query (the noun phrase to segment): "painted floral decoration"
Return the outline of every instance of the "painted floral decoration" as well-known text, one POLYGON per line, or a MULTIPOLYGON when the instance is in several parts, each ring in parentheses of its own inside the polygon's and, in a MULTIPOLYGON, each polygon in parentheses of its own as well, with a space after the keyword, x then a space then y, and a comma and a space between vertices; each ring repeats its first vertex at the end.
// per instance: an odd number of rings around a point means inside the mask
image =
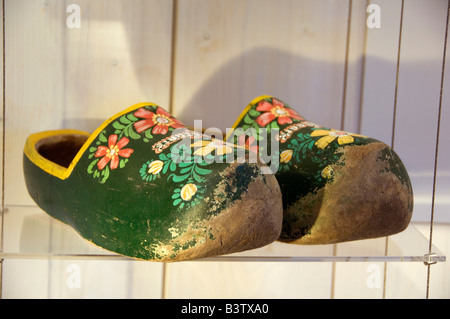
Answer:
POLYGON ((151 181, 156 179, 159 175, 162 169, 164 164, 162 161, 158 160, 153 160, 155 161, 148 161, 142 166, 140 170, 140 174, 143 180, 146 181, 151 181))
POLYGON ((149 165, 148 173, 151 174, 155 175, 159 174, 162 169, 164 163, 163 162, 159 160, 154 160, 156 161, 152 161, 149 165))
POLYGON ((198 189, 196 185, 192 183, 187 183, 189 184, 186 184, 181 188, 180 193, 181 199, 185 201, 190 201, 192 198, 196 193, 198 189))
POLYGON ((143 119, 134 123, 134 127, 138 133, 145 131, 153 127, 152 134, 160 134, 164 135, 169 131, 169 127, 178 128, 185 127, 181 122, 171 116, 170 114, 160 107, 158 107, 155 113, 145 108, 141 108, 137 110, 133 115, 137 117, 143 119))
POLYGON ((128 148, 124 149, 122 148, 129 143, 129 139, 125 137, 121 138, 117 143, 118 136, 115 134, 111 134, 108 139, 108 147, 104 146, 98 146, 97 150, 94 156, 97 157, 103 157, 97 162, 97 166, 99 170, 103 170, 105 166, 109 163, 111 170, 116 169, 119 165, 119 157, 129 158, 132 153, 133 153, 133 149, 128 148))
POLYGON ((315 144, 318 148, 323 149, 329 145, 333 141, 336 139, 339 145, 349 144, 354 142, 354 136, 365 137, 365 136, 332 129, 326 130, 321 129, 311 132, 310 136, 315 137, 323 136, 317 140, 315 144))
POLYGON ((291 159, 293 154, 293 150, 289 149, 288 149, 281 152, 280 157, 280 163, 288 163, 291 159))
POLYGON ((259 112, 264 112, 256 118, 256 122, 259 126, 264 127, 271 122, 276 119, 277 119, 279 125, 288 124, 294 123, 291 119, 304 120, 297 112, 292 109, 286 107, 284 103, 274 98, 273 98, 271 103, 266 100, 263 100, 259 102, 255 110, 259 112))
POLYGON ((254 136, 250 136, 246 137, 248 136, 244 134, 238 137, 238 146, 242 147, 248 150, 257 154, 259 153, 259 147, 256 139, 254 136))
POLYGON ((195 148, 195 152, 194 150, 194 155, 201 156, 205 156, 212 153, 215 150, 215 154, 220 156, 225 154, 229 154, 233 152, 233 147, 229 144, 218 139, 215 139, 211 140, 202 140, 196 141, 190 146, 195 148))

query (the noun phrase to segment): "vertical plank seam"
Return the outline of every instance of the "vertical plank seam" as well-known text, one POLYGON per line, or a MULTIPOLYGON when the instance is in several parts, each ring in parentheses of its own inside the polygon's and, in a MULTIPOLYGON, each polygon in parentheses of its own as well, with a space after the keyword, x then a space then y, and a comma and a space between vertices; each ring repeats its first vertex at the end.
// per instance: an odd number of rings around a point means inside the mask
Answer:
POLYGON ((6 142, 5 134, 6 130, 5 129, 6 119, 5 121, 6 111, 6 101, 5 97, 6 89, 5 73, 6 75, 5 60, 5 4, 5 0, 2 0, 2 43, 3 51, 2 58, 3 68, 2 74, 3 80, 2 87, 3 93, 2 102, 3 106, 2 113, 2 173, 1 171, 2 177, 2 182, 1 215, 1 223, 0 236, 1 234, 0 243, 0 251, 3 251, 4 227, 5 196, 5 154, 6 156, 5 147, 5 140, 6 142))
MULTIPOLYGON (((450 0, 448 0, 447 13, 445 28, 443 55, 441 75, 439 102, 437 122, 435 152, 433 177, 432 196, 430 224, 429 242, 428 253, 431 254, 432 252, 432 247, 434 219, 435 197, 436 189, 437 169, 439 149, 440 131, 440 126, 442 109, 443 91, 445 74, 446 58, 447 49, 448 31, 449 26, 450 4, 450 0)), ((426 299, 430 298, 429 297, 430 273, 430 264, 428 264, 427 269, 426 299)))
POLYGON ((169 113, 173 115, 174 107, 173 103, 174 103, 174 90, 175 82, 174 84, 175 76, 176 57, 177 39, 177 20, 178 0, 172 0, 172 19, 171 42, 171 47, 170 68, 169 91, 169 99, 168 104, 169 102, 168 110, 169 108, 169 113))
MULTIPOLYGON (((343 86, 342 99, 341 114, 341 118, 340 129, 344 130, 346 103, 347 80, 348 78, 348 63, 349 55, 350 39, 351 29, 352 11, 353 1, 349 0, 348 5, 347 27, 346 36, 345 56, 344 63, 344 71, 343 86)), ((334 261, 332 265, 331 286, 331 296, 330 294, 331 299, 334 299, 335 293, 336 268, 336 264, 334 261)), ((333 256, 337 256, 337 244, 333 244, 333 256)))
MULTIPOLYGON (((357 133, 361 135, 362 123, 362 115, 364 99, 364 90, 365 80, 366 64, 367 46, 368 32, 368 28, 364 26, 364 35, 363 52, 361 64, 362 69, 361 72, 361 81, 360 88, 358 116, 357 133)), ((366 0, 366 8, 370 5, 370 0, 366 0)))
MULTIPOLYGON (((5 109, 5 87, 5 49, 5 0, 2 0, 2 45, 3 51, 2 57, 3 69, 2 73, 3 81, 2 85, 3 95, 2 102, 3 106, 2 113, 2 173, 2 187, 1 212, 0 247, 0 251, 3 252, 4 230, 4 215, 5 207, 4 202, 5 172, 5 117, 6 113, 5 109)), ((0 300, 3 296, 3 259, 0 259, 0 300)))
MULTIPOLYGON (((394 98, 393 119, 391 141, 391 148, 394 149, 395 133, 396 120, 397 106, 398 86, 400 63, 401 51, 402 33, 403 27, 404 5, 404 0, 402 0, 401 4, 400 17, 399 29, 398 46, 397 56, 396 73, 395 85, 394 98)), ((386 299, 386 294, 387 272, 387 262, 384 262, 384 268, 383 291, 383 299, 386 299)), ((389 237, 385 237, 385 257, 388 253, 389 241, 389 237)))
MULTIPOLYGON (((334 299, 335 297, 335 290, 336 272, 336 262, 333 262, 332 265, 331 288, 330 299, 334 299)), ((337 254, 337 244, 333 244, 333 256, 336 256, 337 254)))
POLYGON ((396 72, 395 87, 394 100, 393 121, 392 128, 391 143, 391 147, 394 148, 395 132, 396 121, 397 105, 398 88, 399 70, 400 66, 401 46, 402 36, 403 22, 404 4, 404 0, 402 0, 400 18, 399 34, 398 45, 397 59, 396 72))
POLYGON ((3 281, 3 263, 4 259, 0 259, 0 299, 3 299, 2 289, 3 281))
MULTIPOLYGON (((63 76, 62 82, 63 81, 62 85, 63 89, 62 106, 62 123, 64 127, 63 126, 64 129, 66 125, 67 107, 67 101, 68 101, 66 92, 67 92, 68 83, 67 68, 68 70, 67 63, 68 59, 67 58, 68 48, 67 50, 68 44, 68 40, 67 38, 69 33, 67 32, 68 28, 67 25, 63 28, 62 35, 63 39, 62 43, 63 47, 62 49, 63 51, 62 53, 64 57, 65 62, 62 63, 62 68, 63 68, 62 72, 63 76)), ((67 10, 68 5, 66 0, 64 3, 64 8, 67 10)))
POLYGON ((166 287, 167 279, 167 266, 166 262, 163 262, 162 267, 162 276, 161 287, 161 299, 167 299, 167 291, 166 287))
POLYGON ((349 51, 350 43, 351 20, 352 12, 352 0, 349 0, 348 9, 347 27, 346 40, 345 54, 344 69, 343 90, 342 97, 341 123, 341 130, 344 130, 345 121, 346 103, 347 88, 348 70, 349 51))
MULTIPOLYGON (((168 110, 169 108, 169 113, 173 115, 174 107, 174 88, 176 58, 177 28, 177 22, 178 0, 172 0, 172 19, 171 42, 171 47, 170 68, 169 91, 169 102, 168 110)), ((167 266, 164 262, 162 266, 161 285, 161 299, 166 299, 167 289, 166 291, 167 275, 167 266)))

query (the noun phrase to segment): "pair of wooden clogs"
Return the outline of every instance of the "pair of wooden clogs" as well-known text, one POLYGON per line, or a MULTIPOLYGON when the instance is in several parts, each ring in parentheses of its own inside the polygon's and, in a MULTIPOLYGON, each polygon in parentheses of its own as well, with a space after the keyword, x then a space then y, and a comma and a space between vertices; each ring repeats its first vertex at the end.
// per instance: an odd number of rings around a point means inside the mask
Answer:
POLYGON ((410 222, 413 205, 412 187, 406 169, 396 153, 384 143, 364 136, 328 128, 309 122, 282 101, 270 96, 260 96, 247 106, 224 141, 191 130, 161 107, 151 103, 136 104, 108 119, 93 134, 72 130, 45 131, 28 136, 24 150, 24 174, 29 193, 38 206, 55 218, 71 226, 85 239, 112 252, 138 259, 158 261, 179 261, 226 254, 262 247, 276 240, 297 244, 326 244, 391 235, 404 230, 410 222))

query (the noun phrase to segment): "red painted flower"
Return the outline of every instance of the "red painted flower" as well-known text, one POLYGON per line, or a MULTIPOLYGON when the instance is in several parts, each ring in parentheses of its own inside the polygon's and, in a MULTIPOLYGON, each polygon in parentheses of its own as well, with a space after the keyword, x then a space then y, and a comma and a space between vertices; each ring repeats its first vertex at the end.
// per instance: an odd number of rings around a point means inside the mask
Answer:
POLYGON ((115 134, 109 136, 108 141, 108 147, 104 146, 99 146, 95 154, 95 157, 104 157, 96 164, 101 171, 110 161, 110 168, 113 169, 117 168, 119 164, 119 156, 127 158, 133 153, 133 149, 123 149, 129 142, 128 138, 124 137, 117 142, 118 136, 115 134))
POLYGON ((272 99, 272 104, 267 101, 260 101, 255 109, 260 112, 265 112, 257 117, 256 121, 259 126, 263 127, 277 118, 280 125, 293 123, 292 119, 305 120, 297 112, 289 108, 286 108, 284 104, 276 99, 272 99))
POLYGON ((140 133, 152 127, 152 134, 165 134, 169 131, 169 127, 176 128, 185 127, 181 122, 174 118, 167 112, 163 108, 157 107, 156 114, 144 108, 138 109, 134 114, 134 116, 144 119, 133 124, 137 132, 140 133))
POLYGON ((258 147, 256 139, 252 136, 247 137, 245 134, 243 134, 239 136, 238 145, 239 146, 243 147, 257 154, 258 154, 259 150, 259 145, 258 147))

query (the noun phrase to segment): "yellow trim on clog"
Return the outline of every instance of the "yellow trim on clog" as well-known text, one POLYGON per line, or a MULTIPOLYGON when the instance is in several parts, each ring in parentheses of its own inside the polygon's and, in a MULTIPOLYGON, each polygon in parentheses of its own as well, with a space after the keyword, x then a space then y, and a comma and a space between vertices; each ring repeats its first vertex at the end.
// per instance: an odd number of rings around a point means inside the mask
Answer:
POLYGON ((239 116, 231 128, 226 135, 225 140, 226 141, 228 141, 229 138, 232 134, 234 130, 239 124, 252 106, 257 102, 263 99, 270 98, 274 97, 270 95, 262 95, 258 97, 257 97, 250 102, 244 109, 239 116))
POLYGON ((72 130, 54 130, 50 131, 46 131, 33 134, 28 137, 24 149, 24 153, 32 163, 39 167, 46 172, 61 179, 65 179, 67 174, 68 168, 63 167, 49 160, 38 153, 36 146, 37 143, 42 140, 52 136, 63 135, 83 135, 88 136, 90 134, 82 131, 72 130))
POLYGON ((141 107, 150 105, 155 106, 159 106, 153 103, 143 102, 133 105, 122 111, 105 121, 91 134, 82 131, 65 129, 41 132, 30 135, 27 140, 24 149, 24 153, 30 161, 47 173, 63 180, 67 179, 71 174, 73 170, 82 156, 91 144, 103 130, 107 126, 113 121, 119 117, 133 110, 141 107), (89 137, 75 156, 68 168, 63 167, 45 158, 39 154, 36 148, 36 144, 43 139, 53 136, 60 135, 71 135, 69 134, 85 135, 89 137))

